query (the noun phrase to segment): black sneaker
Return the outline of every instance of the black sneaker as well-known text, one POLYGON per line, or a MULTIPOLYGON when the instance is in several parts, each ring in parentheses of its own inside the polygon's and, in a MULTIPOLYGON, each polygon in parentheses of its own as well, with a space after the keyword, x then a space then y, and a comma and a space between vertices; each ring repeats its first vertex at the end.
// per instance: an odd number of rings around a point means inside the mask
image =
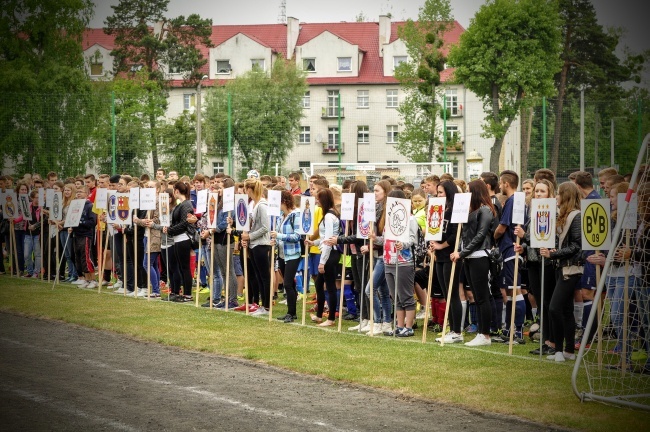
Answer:
POLYGON ((289 314, 286 314, 286 315, 282 317, 278 317, 277 319, 285 323, 290 323, 297 319, 297 316, 293 316, 289 314))
POLYGON ((344 320, 352 321, 356 321, 358 318, 358 316, 351 314, 347 313, 349 314, 345 314, 343 317, 344 320))
POLYGON ((211 303, 208 299, 208 301, 200 305, 202 306, 200 307, 209 308, 211 303))
POLYGON ((408 328, 404 327, 406 328, 400 328, 396 331, 395 336, 396 337, 401 337, 399 338, 408 337, 412 337, 414 336, 414 332, 412 328, 408 328))

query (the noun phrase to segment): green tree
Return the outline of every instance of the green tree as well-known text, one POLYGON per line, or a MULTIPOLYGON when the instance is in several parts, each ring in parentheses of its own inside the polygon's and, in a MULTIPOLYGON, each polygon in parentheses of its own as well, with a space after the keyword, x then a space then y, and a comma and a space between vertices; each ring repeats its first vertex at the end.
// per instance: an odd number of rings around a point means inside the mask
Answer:
MULTIPOLYGON (((166 17, 169 0, 120 0, 119 4, 111 7, 115 13, 107 18, 105 32, 115 36, 115 47, 111 53, 114 57, 114 74, 122 73, 131 74, 142 69, 146 72, 149 80, 158 82, 161 89, 168 90, 170 73, 180 73, 186 86, 195 86, 202 77, 202 68, 207 62, 200 50, 200 46, 211 47, 212 21, 193 14, 187 17, 181 16, 172 19, 166 17)), ((149 116, 150 139, 149 145, 155 171, 159 166, 159 161, 157 148, 158 136, 156 128, 159 119, 149 116)), ((152 101, 158 96, 152 95, 152 101)), ((164 109, 168 105, 165 100, 164 109)))
POLYGON ((209 91, 206 98, 206 109, 205 118, 207 134, 206 139, 210 154, 222 156, 227 154, 228 106, 228 93, 232 100, 232 135, 238 157, 244 160, 244 167, 257 169, 262 173, 271 173, 271 168, 276 163, 282 164, 293 147, 296 140, 302 116, 302 98, 306 89, 304 72, 295 67, 295 63, 277 58, 269 75, 257 68, 228 82, 225 87, 216 88, 209 91))
POLYGON ((6 0, 0 10, 0 90, 4 96, 0 108, 0 159, 13 165, 16 172, 46 172, 50 170, 58 171, 62 175, 77 174, 84 171, 89 149, 87 139, 92 131, 99 108, 86 75, 81 44, 82 35, 92 15, 93 5, 90 0, 69 0, 65 2, 14 0, 6 0))
POLYGON ((162 167, 168 171, 175 170, 181 173, 191 173, 195 166, 195 160, 187 156, 194 153, 196 149, 196 115, 185 110, 181 115, 171 121, 164 124, 161 128, 161 135, 160 152, 163 157, 162 167))
MULTIPOLYGON (((103 84, 106 88, 106 95, 113 91, 115 98, 116 148, 116 166, 118 172, 126 172, 137 174, 145 171, 147 158, 150 154, 150 144, 158 128, 152 129, 150 125, 150 119, 154 118, 158 122, 164 114, 164 104, 166 100, 166 94, 157 81, 150 80, 146 72, 140 71, 131 78, 118 77, 111 82, 103 84)), ((112 120, 110 116, 102 116, 95 131, 95 141, 93 157, 93 164, 102 172, 112 172, 112 157, 108 156, 112 154, 112 120)))
POLYGON ((435 159, 437 145, 441 142, 436 126, 436 119, 442 106, 436 100, 441 98, 436 94, 441 82, 440 74, 444 69, 446 58, 441 52, 444 34, 453 21, 449 0, 427 0, 419 12, 418 21, 409 20, 398 29, 398 35, 405 43, 410 60, 402 63, 396 67, 395 76, 400 82, 406 95, 398 110, 403 122, 403 129, 398 138, 397 151, 413 162, 429 162, 435 159))
POLYGON ((459 45, 451 48, 449 63, 455 69, 455 79, 477 95, 483 102, 485 113, 484 136, 495 138, 490 154, 490 171, 499 172, 499 161, 504 136, 519 113, 524 96, 548 96, 554 93, 554 75, 560 70, 561 64, 559 57, 561 45, 560 22, 556 0, 491 0, 481 7, 466 32, 461 35, 459 45))

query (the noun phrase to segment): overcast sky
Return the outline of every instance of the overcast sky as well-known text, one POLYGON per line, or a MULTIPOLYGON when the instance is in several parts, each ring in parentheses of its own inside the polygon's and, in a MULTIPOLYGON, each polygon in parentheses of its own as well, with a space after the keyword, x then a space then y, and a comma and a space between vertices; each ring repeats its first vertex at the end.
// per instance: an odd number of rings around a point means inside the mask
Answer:
MULTIPOLYGON (((303 22, 327 22, 354 21, 356 16, 361 12, 366 16, 368 21, 376 21, 381 14, 391 13, 394 20, 416 19, 424 0, 286 0, 286 15, 297 18, 303 22)), ((205 18, 211 18, 214 24, 268 24, 278 22, 281 0, 171 0, 168 9, 168 17, 197 13, 205 18)), ((591 0, 597 11, 599 22, 606 27, 610 26, 625 27, 627 31, 625 43, 636 51, 650 48, 643 20, 647 19, 647 6, 642 6, 648 0, 591 0)), ((451 0, 454 18, 465 28, 469 27, 470 20, 485 0, 451 0)), ((94 0, 96 6, 95 15, 90 27, 103 27, 105 18, 112 14, 111 5, 117 5, 120 0, 94 0)))

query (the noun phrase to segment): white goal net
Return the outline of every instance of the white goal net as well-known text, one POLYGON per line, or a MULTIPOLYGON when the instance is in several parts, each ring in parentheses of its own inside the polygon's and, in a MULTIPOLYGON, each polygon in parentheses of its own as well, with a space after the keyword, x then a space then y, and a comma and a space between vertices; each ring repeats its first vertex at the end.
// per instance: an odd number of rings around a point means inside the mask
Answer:
POLYGON ((594 400, 650 410, 650 276, 648 272, 650 264, 650 176, 650 150, 648 146, 650 134, 644 139, 625 201, 617 204, 616 226, 612 228, 612 243, 595 296, 594 305, 586 329, 591 328, 595 331, 585 330, 572 377, 573 390, 581 400, 594 400), (632 188, 636 194, 632 195, 632 188))

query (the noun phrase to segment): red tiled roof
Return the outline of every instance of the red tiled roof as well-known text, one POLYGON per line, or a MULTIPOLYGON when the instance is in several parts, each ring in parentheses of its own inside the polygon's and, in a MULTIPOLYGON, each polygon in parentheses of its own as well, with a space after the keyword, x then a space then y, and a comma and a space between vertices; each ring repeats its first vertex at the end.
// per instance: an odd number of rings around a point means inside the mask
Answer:
MULTIPOLYGON (((285 24, 263 24, 261 25, 217 25, 213 26, 211 41, 215 47, 221 44, 237 34, 241 33, 281 54, 286 56, 287 42, 287 29, 285 24)), ((204 55, 208 54, 205 51, 204 55)))
POLYGON ((96 44, 97 44, 111 51, 115 46, 114 41, 114 36, 105 34, 103 28, 89 28, 84 31, 82 42, 82 48, 84 51, 96 44))

